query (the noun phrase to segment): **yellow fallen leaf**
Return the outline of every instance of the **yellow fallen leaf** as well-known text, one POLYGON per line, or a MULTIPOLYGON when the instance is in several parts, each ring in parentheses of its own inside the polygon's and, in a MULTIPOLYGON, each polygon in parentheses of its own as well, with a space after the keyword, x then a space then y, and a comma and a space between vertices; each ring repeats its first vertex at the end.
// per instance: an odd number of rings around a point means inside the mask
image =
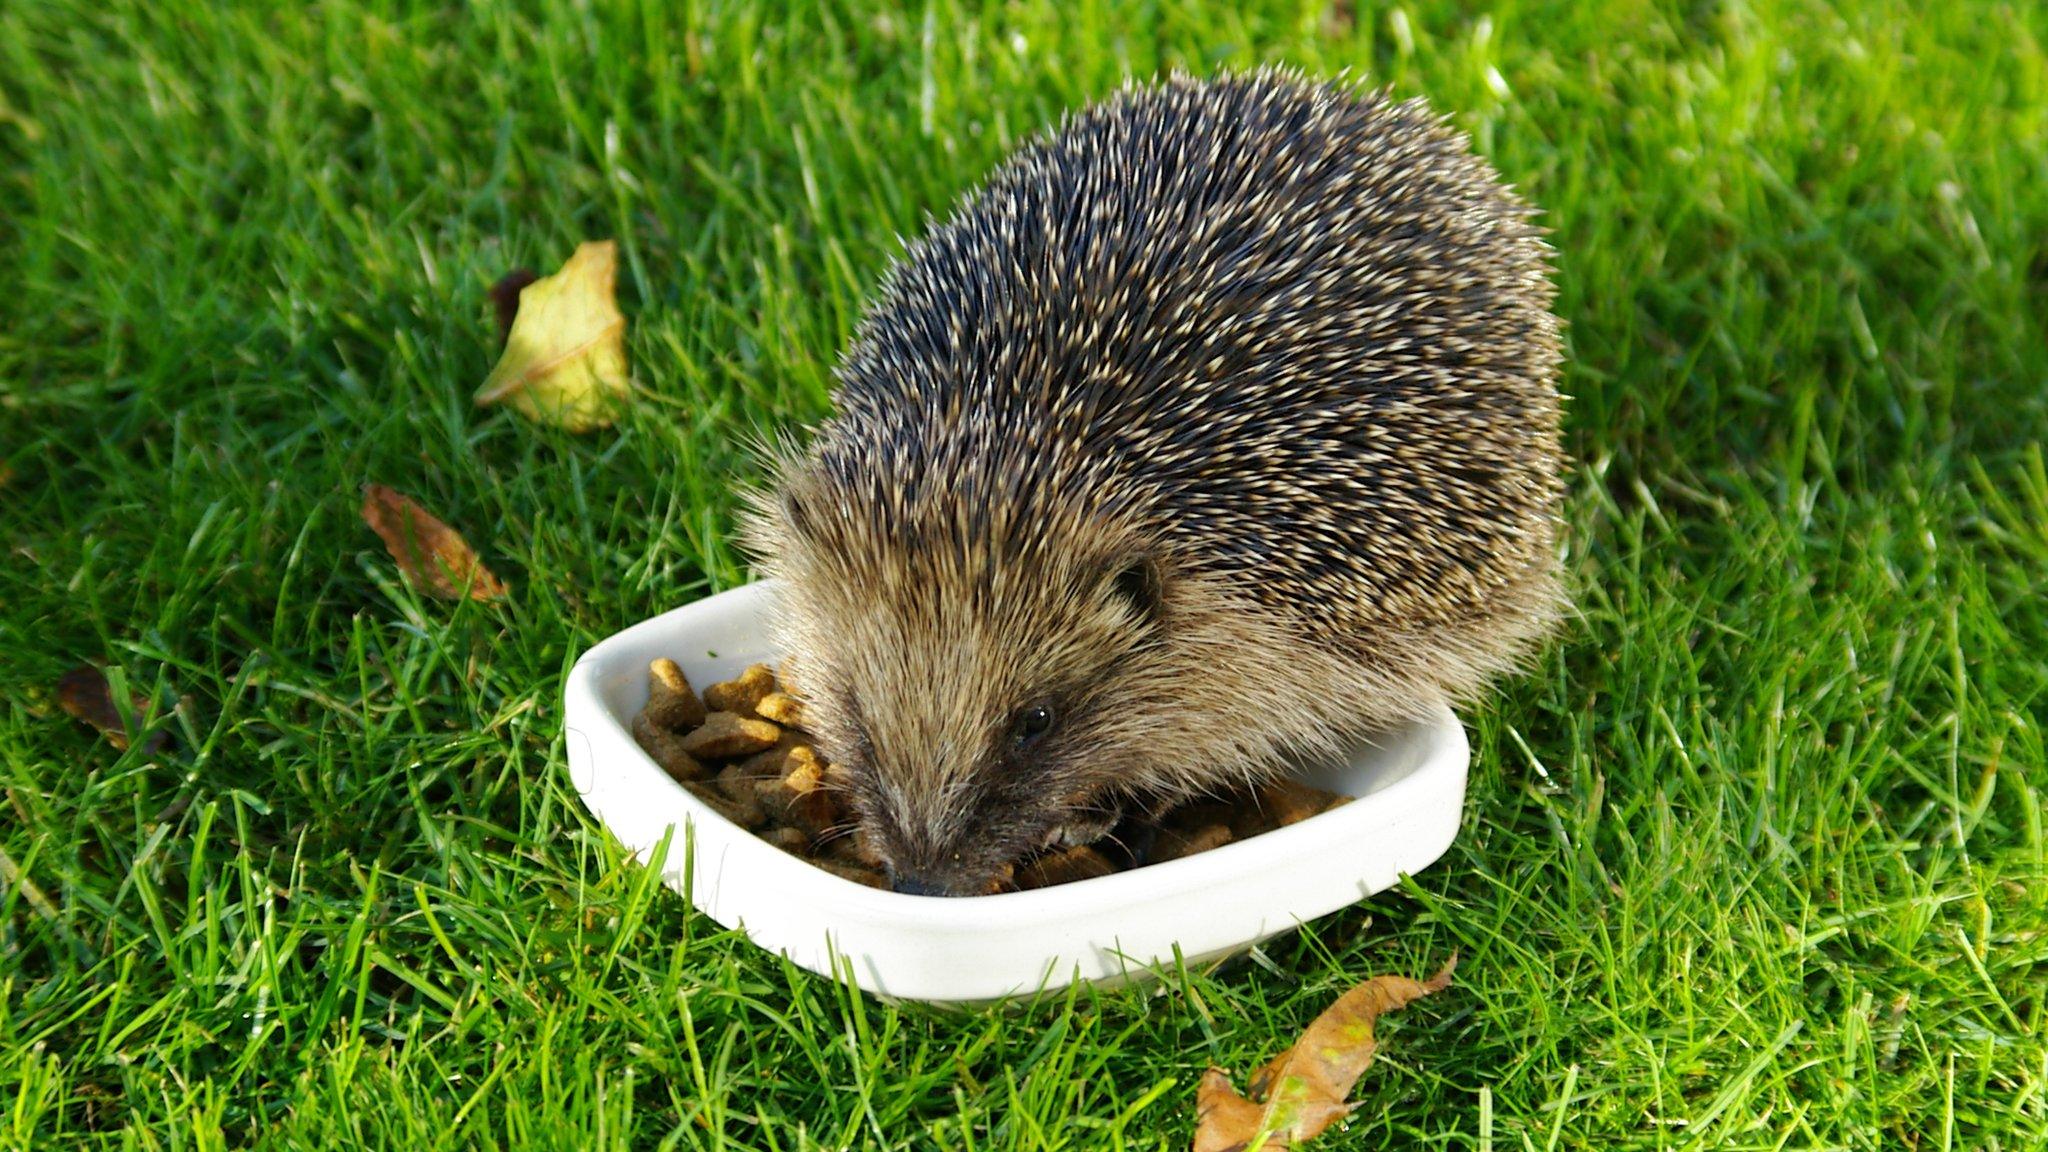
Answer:
POLYGON ((615 302, 617 257, 615 241, 584 242, 556 274, 532 282, 519 291, 518 304, 500 360, 473 399, 481 407, 506 401, 524 416, 579 432, 611 424, 629 387, 624 339, 625 321, 615 302))
POLYGON ((447 599, 467 598, 483 601, 503 598, 508 592, 507 586, 486 568, 463 537, 417 504, 411 497, 374 482, 365 486, 362 518, 379 536, 407 579, 434 595, 447 599))
POLYGON ((1398 976, 1377 976, 1354 987, 1312 1022, 1296 1043, 1253 1075, 1248 1096, 1237 1093, 1223 1068, 1208 1068, 1198 1088, 1195 1152, 1243 1152, 1248 1149, 1281 1150, 1313 1137, 1350 1111, 1344 1100, 1375 1054, 1374 1024, 1378 1016, 1448 986, 1456 961, 1455 955, 1438 974, 1424 983, 1398 976))

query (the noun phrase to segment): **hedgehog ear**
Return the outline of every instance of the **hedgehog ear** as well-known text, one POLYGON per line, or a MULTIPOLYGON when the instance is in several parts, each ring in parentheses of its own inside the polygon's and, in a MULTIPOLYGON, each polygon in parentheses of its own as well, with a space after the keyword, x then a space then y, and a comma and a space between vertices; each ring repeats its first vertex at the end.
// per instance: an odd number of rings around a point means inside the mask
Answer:
POLYGON ((1125 603, 1138 619, 1148 624, 1156 621, 1162 608, 1164 588, 1160 567, 1154 559, 1142 554, 1130 554, 1119 558, 1112 567, 1108 590, 1110 596, 1125 603))
POLYGON ((792 490, 785 489, 779 496, 780 508, 784 522, 793 535, 806 538, 811 536, 812 525, 810 520, 808 505, 798 493, 792 490))

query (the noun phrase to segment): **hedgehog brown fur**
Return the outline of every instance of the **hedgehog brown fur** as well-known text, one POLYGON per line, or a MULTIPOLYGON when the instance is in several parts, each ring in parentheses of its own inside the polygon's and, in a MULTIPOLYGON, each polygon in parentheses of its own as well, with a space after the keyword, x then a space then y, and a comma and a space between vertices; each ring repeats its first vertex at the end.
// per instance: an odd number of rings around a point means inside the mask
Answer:
POLYGON ((1528 207, 1425 105, 1271 71, 1128 88, 1021 150, 895 266, 839 366, 835 413, 805 449, 778 456, 775 491, 755 497, 746 535, 783 585, 777 626, 823 749, 849 772, 857 811, 901 890, 945 894, 983 892, 1008 864, 1052 840, 1081 841, 1105 831, 1126 802, 1154 803, 1281 771, 1292 758, 1330 755, 1371 730, 1473 697, 1524 658, 1559 616, 1560 345, 1546 245, 1528 207))

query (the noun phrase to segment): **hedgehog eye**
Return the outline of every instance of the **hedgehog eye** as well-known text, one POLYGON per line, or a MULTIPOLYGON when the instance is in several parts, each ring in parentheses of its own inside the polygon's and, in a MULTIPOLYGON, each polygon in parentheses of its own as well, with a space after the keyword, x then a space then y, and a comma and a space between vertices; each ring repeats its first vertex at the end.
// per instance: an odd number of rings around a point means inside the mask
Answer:
POLYGON ((1048 706, 1039 704, 1027 707, 1018 714, 1013 724, 1014 739, 1020 748, 1033 743, 1053 726, 1054 714, 1048 706))

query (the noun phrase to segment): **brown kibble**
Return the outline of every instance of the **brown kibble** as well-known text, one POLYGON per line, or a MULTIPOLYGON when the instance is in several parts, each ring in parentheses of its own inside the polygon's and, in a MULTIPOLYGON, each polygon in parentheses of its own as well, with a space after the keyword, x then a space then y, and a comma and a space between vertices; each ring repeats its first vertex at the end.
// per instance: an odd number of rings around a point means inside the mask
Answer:
POLYGON ((1319 813, 1326 808, 1329 794, 1292 780, 1272 781, 1258 791, 1257 800, 1260 807, 1272 813, 1276 827, 1284 827, 1319 813))
POLYGON ((801 682, 797 659, 793 656, 784 658, 779 667, 774 670, 779 690, 800 700, 805 696, 800 686, 801 682))
POLYGON ((700 726, 706 719, 707 709, 695 693, 681 669, 673 660, 663 658, 653 661, 650 667, 650 697, 644 711, 655 724, 679 733, 700 726))
POLYGON ((796 738, 786 733, 776 746, 728 765, 718 773, 718 782, 722 790, 734 795, 753 795, 757 782, 778 780, 783 776, 785 763, 796 738))
POLYGON ((822 785, 819 763, 814 757, 804 758, 793 752, 790 759, 794 767, 780 779, 756 781, 753 793, 770 815, 815 837, 822 835, 839 823, 845 814, 837 794, 822 785))
POLYGON ((781 778, 764 778, 755 780, 752 785, 752 792, 772 815, 780 820, 796 794, 781 778))
POLYGON ((802 857, 808 857, 812 847, 811 838, 798 829, 778 826, 770 828, 760 833, 762 839, 771 845, 788 853, 802 857))
POLYGON ((1246 838, 1295 823, 1321 812, 1327 804, 1327 794, 1293 780, 1281 779, 1267 782, 1256 789, 1248 800, 1240 804, 1236 818, 1231 822, 1233 831, 1238 838, 1246 838))
POLYGON ((865 867, 879 869, 883 867, 883 860, 875 850, 864 830, 857 828, 849 834, 833 835, 821 842, 820 850, 832 858, 865 867))
POLYGON ((1223 846, 1234 839, 1231 829, 1223 823, 1214 823, 1192 830, 1162 829, 1149 856, 1149 862, 1156 863, 1182 858, 1223 846))
POLYGON ((764 664, 749 665, 736 679, 711 685, 704 692, 704 701, 711 710, 730 712, 743 717, 760 718, 757 706, 764 698, 776 691, 777 687, 773 672, 764 664))
POLYGON ((772 787, 757 786, 756 796, 771 815, 815 838, 822 836, 840 823, 846 814, 832 794, 823 790, 800 793, 774 782, 765 782, 772 787))
POLYGON ((719 791, 735 801, 754 797, 754 785, 761 777, 750 775, 740 770, 738 765, 731 765, 719 771, 713 781, 719 791))
POLYGON ((1004 864, 992 879, 985 893, 989 895, 1019 891, 1015 864, 1004 864))
POLYGON ((632 732, 637 743, 672 778, 680 782, 701 781, 711 774, 709 769, 693 756, 686 744, 686 739, 654 723, 644 711, 633 719, 632 732))
POLYGON ((1079 846, 1060 851, 1043 854, 1024 864, 1017 872, 1017 885, 1023 889, 1035 889, 1108 875, 1115 871, 1110 862, 1092 847, 1079 846))
POLYGON ((751 797, 736 799, 727 795, 711 781, 688 781, 683 785, 689 792, 728 820, 747 830, 758 829, 767 822, 767 815, 759 803, 751 797))
POLYGON ((763 696, 755 705, 755 711, 761 717, 789 727, 801 727, 804 721, 803 708, 800 701, 785 692, 775 691, 763 696))
POLYGON ((1169 811, 1161 817, 1160 823, 1163 828, 1189 832, 1218 823, 1230 825, 1237 820, 1244 806, 1241 800, 1235 803, 1218 800, 1199 800, 1169 811))
POLYGON ((746 775, 758 778, 765 777, 779 778, 785 771, 785 762, 793 750, 800 747, 809 747, 802 735, 794 732, 784 731, 775 744, 766 750, 751 755, 737 762, 734 767, 741 769, 746 775))
POLYGON ((826 786, 824 775, 825 764, 809 745, 798 745, 790 750, 785 758, 781 779, 797 792, 808 792, 826 786))
POLYGON ((880 870, 847 863, 828 858, 822 858, 809 861, 819 868, 848 880, 873 888, 887 888, 885 874, 880 870))
POLYGON ((702 725, 682 738, 683 749, 695 756, 712 759, 730 759, 760 752, 774 746, 783 734, 780 728, 767 721, 746 718, 724 710, 710 712, 702 725))

